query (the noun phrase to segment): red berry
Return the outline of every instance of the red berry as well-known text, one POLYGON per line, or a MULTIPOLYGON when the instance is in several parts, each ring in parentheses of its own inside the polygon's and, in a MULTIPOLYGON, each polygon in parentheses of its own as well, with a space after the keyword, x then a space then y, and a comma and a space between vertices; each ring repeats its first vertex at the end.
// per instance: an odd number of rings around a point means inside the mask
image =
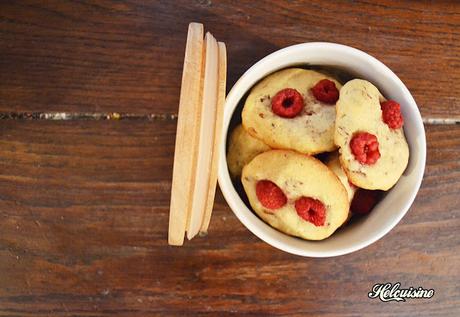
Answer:
POLYGON ((376 136, 366 132, 360 132, 355 134, 352 139, 350 143, 351 150, 355 157, 359 162, 363 164, 370 165, 375 164, 380 157, 379 146, 378 140, 377 140, 376 136))
POLYGON ((326 214, 326 209, 323 203, 319 200, 308 197, 302 197, 297 199, 295 203, 295 208, 299 216, 303 219, 310 222, 316 226, 323 226, 325 222, 326 214))
POLYGON ((367 214, 372 210, 379 200, 381 193, 380 191, 361 189, 359 189, 355 194, 351 203, 351 211, 356 214, 367 214))
POLYGON ((404 122, 403 116, 402 116, 399 103, 393 100, 389 100, 381 103, 382 115, 383 120, 390 128, 394 129, 398 129, 402 127, 404 122))
POLYGON ((287 202, 287 198, 279 187, 274 183, 270 181, 266 180, 262 180, 257 182, 256 187, 256 193, 257 197, 262 205, 266 208, 271 209, 277 209, 283 207, 287 202))
POLYGON ((304 107, 304 101, 302 95, 296 90, 291 88, 287 88, 280 91, 273 97, 272 102, 272 111, 276 114, 281 117, 288 118, 293 118, 297 116, 301 112, 304 107))
POLYGON ((335 104, 339 98, 339 91, 333 81, 327 79, 323 79, 318 82, 311 90, 315 98, 319 101, 329 104, 335 104))

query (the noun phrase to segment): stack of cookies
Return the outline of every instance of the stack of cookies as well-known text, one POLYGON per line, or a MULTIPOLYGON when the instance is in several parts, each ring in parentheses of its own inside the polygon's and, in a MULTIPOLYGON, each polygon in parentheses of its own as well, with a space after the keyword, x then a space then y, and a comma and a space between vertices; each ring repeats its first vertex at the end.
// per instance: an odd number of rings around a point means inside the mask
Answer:
POLYGON ((354 214, 364 214, 371 211, 383 191, 389 190, 400 178, 408 163, 409 150, 404 134, 400 106, 396 101, 386 100, 373 84, 365 80, 355 79, 342 85, 337 79, 316 71, 298 68, 288 68, 269 75, 253 87, 245 102, 242 114, 242 123, 232 131, 229 140, 227 159, 230 174, 237 183, 240 179, 253 211, 263 220, 275 228, 287 234, 309 240, 321 240, 330 236, 354 214))

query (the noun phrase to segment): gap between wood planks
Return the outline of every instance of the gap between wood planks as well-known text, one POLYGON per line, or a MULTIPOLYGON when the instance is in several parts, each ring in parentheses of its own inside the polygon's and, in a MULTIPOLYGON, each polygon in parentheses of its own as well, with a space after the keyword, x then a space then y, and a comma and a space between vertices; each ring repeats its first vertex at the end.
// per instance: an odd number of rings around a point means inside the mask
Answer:
POLYGON ((129 113, 107 112, 98 112, 96 113, 90 112, 21 112, 0 112, 0 120, 38 120, 61 121, 94 120, 92 121, 105 120, 132 120, 149 121, 160 120, 164 121, 171 120, 177 120, 177 114, 172 113, 170 114, 166 113, 162 114, 141 114, 129 113))
MULTIPOLYGON (((94 120, 92 121, 105 120, 127 120, 150 121, 173 121, 177 120, 177 113, 151 114, 120 113, 116 112, 99 112, 95 113, 91 112, 15 112, 0 112, 0 120, 38 120, 61 121, 94 120)), ((431 118, 424 117, 423 120, 424 124, 429 125, 460 125, 460 118, 431 118)))

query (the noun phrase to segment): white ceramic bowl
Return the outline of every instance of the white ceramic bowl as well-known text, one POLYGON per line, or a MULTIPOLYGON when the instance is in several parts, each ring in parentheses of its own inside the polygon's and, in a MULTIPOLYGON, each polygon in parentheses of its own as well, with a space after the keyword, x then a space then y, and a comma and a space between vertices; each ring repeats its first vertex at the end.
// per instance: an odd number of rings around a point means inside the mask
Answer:
POLYGON ((226 101, 223 123, 223 140, 220 147, 219 177, 219 185, 230 207, 242 223, 259 238, 277 248, 293 254, 312 257, 328 257, 346 254, 363 248, 378 240, 391 230, 401 219, 405 215, 415 198, 422 180, 425 166, 426 154, 426 143, 424 127, 419 110, 411 94, 401 80, 385 65, 373 57, 359 50, 347 46, 331 43, 315 42, 295 45, 279 50, 267 56, 251 67, 235 84, 228 95, 226 101), (245 204, 236 191, 229 175, 226 158, 226 143, 229 124, 233 114, 240 101, 254 84, 269 74, 281 69, 297 65, 325 65, 343 69, 371 82, 379 88, 383 95, 400 103, 405 121, 404 130, 410 149, 410 160, 405 172, 398 182, 379 203, 369 215, 350 225, 344 227, 325 240, 319 241, 307 241, 284 234, 271 227, 256 216, 245 204))

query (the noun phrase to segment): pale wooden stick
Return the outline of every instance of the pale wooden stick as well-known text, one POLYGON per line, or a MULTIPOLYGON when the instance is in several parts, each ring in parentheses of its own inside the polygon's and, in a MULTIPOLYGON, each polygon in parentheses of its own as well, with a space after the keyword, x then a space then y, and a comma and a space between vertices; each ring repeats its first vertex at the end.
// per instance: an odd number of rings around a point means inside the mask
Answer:
POLYGON ((204 217, 203 222, 201 226, 200 231, 204 233, 208 230, 214 203, 217 180, 217 169, 219 158, 219 145, 226 140, 222 140, 222 128, 224 104, 225 104, 226 88, 227 61, 226 48, 225 43, 219 41, 218 46, 219 65, 218 70, 218 95, 217 100, 216 121, 214 135, 214 142, 212 156, 212 161, 210 178, 210 182, 204 217))
POLYGON ((210 177, 212 158, 212 153, 214 142, 214 129, 216 122, 217 98, 218 62, 218 46, 214 37, 208 32, 205 37, 206 48, 205 46, 206 58, 204 72, 204 82, 202 106, 201 110, 199 142, 197 148, 198 154, 195 177, 195 185, 193 190, 192 207, 187 228, 187 238, 192 239, 200 230, 203 220, 210 183, 210 177))
POLYGON ((179 107, 178 123, 177 127, 175 149, 171 195, 169 225, 168 243, 171 245, 182 245, 184 239, 187 217, 187 213, 191 208, 194 166, 196 163, 196 157, 195 153, 198 142, 196 138, 198 126, 196 120, 200 107, 200 92, 203 52, 203 39, 204 29, 202 24, 196 23, 190 23, 188 31, 184 62, 179 107))

